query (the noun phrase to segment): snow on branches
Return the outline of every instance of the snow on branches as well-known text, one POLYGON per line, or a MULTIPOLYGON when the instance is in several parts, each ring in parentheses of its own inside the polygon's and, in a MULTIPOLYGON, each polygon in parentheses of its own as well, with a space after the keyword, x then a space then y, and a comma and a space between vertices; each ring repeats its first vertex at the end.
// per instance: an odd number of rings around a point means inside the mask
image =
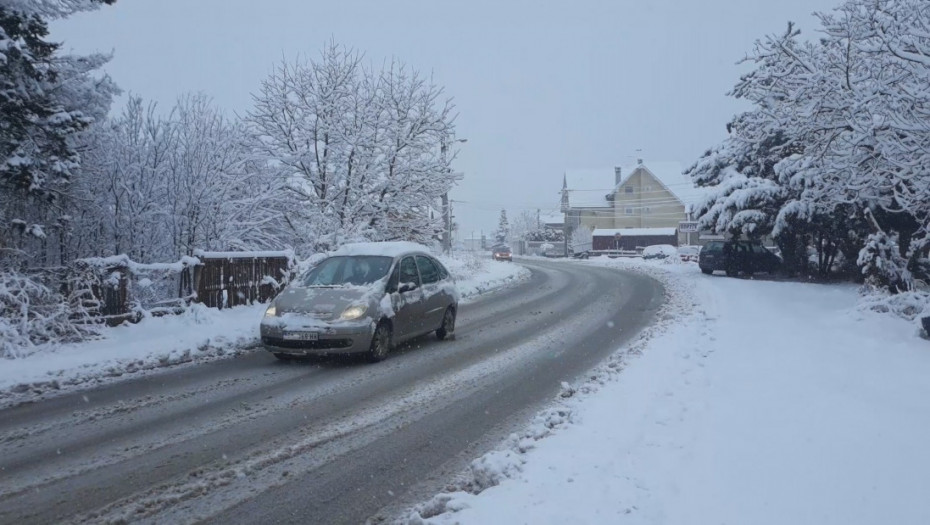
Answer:
POLYGON ((48 32, 46 18, 65 16, 74 12, 94 8, 99 2, 87 0, 0 0, 0 127, 3 131, 0 135, 0 262, 9 267, 11 257, 22 259, 46 244, 48 230, 61 226, 60 201, 81 163, 78 138, 91 124, 104 116, 117 89, 107 76, 94 75, 109 59, 108 55, 68 56, 59 54, 59 44, 47 41, 48 32), (35 225, 27 230, 17 227, 21 222, 35 225))
POLYGON ((352 239, 430 241, 442 228, 442 217, 436 205, 438 198, 452 187, 456 178, 451 169, 454 139, 454 106, 431 80, 395 61, 380 70, 367 69, 358 53, 331 42, 316 60, 301 59, 280 64, 254 96, 255 106, 247 118, 257 153, 277 169, 288 190, 301 204, 293 209, 291 220, 298 222, 307 242, 322 250, 352 239))
POLYGON ((689 173, 699 185, 716 187, 714 194, 697 210, 701 224, 716 231, 751 236, 772 234, 780 244, 798 244, 842 251, 847 258, 870 266, 866 273, 874 273, 879 245, 886 246, 885 239, 896 238, 897 259, 881 259, 902 269, 927 255, 930 242, 930 52, 930 4, 921 0, 848 0, 832 12, 818 14, 824 36, 815 42, 803 41, 792 25, 782 34, 760 39, 746 61, 755 68, 741 78, 730 95, 749 101, 754 108, 736 117, 728 127, 731 135, 690 168, 689 173))
POLYGON ((175 259, 192 254, 195 249, 218 250, 279 249, 294 242, 296 236, 285 215, 295 204, 271 168, 253 156, 242 123, 225 118, 204 94, 182 95, 167 116, 160 116, 153 105, 145 106, 140 98, 131 97, 123 113, 96 127, 85 142, 85 162, 72 193, 69 244, 71 253, 78 257, 124 254, 137 261, 146 262, 175 259))

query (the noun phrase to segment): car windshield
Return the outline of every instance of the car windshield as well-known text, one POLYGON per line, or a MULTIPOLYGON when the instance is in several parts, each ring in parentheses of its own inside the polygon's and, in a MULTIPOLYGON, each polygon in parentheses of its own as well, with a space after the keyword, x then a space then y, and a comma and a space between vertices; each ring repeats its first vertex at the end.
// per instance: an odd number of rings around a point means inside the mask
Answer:
POLYGON ((326 259, 310 270, 301 279, 302 285, 308 287, 357 285, 366 285, 374 283, 386 276, 391 265, 392 258, 385 256, 335 256, 326 259))

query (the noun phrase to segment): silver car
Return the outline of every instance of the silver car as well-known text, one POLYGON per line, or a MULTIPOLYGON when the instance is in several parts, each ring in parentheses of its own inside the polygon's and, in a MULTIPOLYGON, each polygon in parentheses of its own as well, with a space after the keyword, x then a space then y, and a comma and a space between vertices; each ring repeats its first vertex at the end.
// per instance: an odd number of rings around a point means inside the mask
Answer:
POLYGON ((392 347, 409 339, 434 331, 440 340, 454 335, 459 292, 449 271, 421 245, 407 242, 347 244, 321 261, 286 287, 269 306, 261 323, 261 339, 266 348, 281 360, 312 355, 345 354, 366 354, 371 361, 383 360, 392 347))

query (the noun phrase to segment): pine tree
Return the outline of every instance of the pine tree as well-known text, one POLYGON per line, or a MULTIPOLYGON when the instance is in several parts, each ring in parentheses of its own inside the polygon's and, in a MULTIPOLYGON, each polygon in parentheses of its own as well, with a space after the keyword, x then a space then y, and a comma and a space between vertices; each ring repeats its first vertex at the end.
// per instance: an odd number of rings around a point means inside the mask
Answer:
POLYGON ((506 243, 510 236, 510 229, 509 224, 506 213, 506 210, 502 209, 499 221, 499 225, 497 230, 495 233, 495 240, 499 243, 506 243))
POLYGON ((107 112, 116 87, 107 77, 95 78, 89 75, 109 60, 109 56, 97 54, 83 57, 62 56, 58 53, 60 45, 47 41, 48 29, 47 18, 66 16, 76 11, 93 9, 100 3, 112 3, 112 0, 82 0, 36 1, 0 0, 0 190, 0 248, 24 249, 24 238, 45 239, 45 225, 55 226, 54 204, 67 190, 68 183, 81 160, 75 137, 107 112))

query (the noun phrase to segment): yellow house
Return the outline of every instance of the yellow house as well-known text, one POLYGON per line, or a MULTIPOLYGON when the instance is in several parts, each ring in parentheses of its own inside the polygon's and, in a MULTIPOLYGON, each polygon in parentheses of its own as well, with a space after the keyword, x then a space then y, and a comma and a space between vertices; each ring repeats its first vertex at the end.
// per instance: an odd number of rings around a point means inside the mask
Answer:
MULTIPOLYGON (((677 162, 646 162, 639 160, 631 166, 594 170, 567 170, 563 176, 562 203, 561 209, 565 216, 565 227, 568 238, 577 229, 584 227, 592 231, 596 229, 627 229, 679 228, 680 223, 690 221, 691 206, 703 196, 704 189, 695 187, 690 179, 683 175, 681 165, 677 162)), ((688 244, 688 235, 678 230, 678 244, 688 244)), ((692 243, 697 241, 695 233, 692 243)))

